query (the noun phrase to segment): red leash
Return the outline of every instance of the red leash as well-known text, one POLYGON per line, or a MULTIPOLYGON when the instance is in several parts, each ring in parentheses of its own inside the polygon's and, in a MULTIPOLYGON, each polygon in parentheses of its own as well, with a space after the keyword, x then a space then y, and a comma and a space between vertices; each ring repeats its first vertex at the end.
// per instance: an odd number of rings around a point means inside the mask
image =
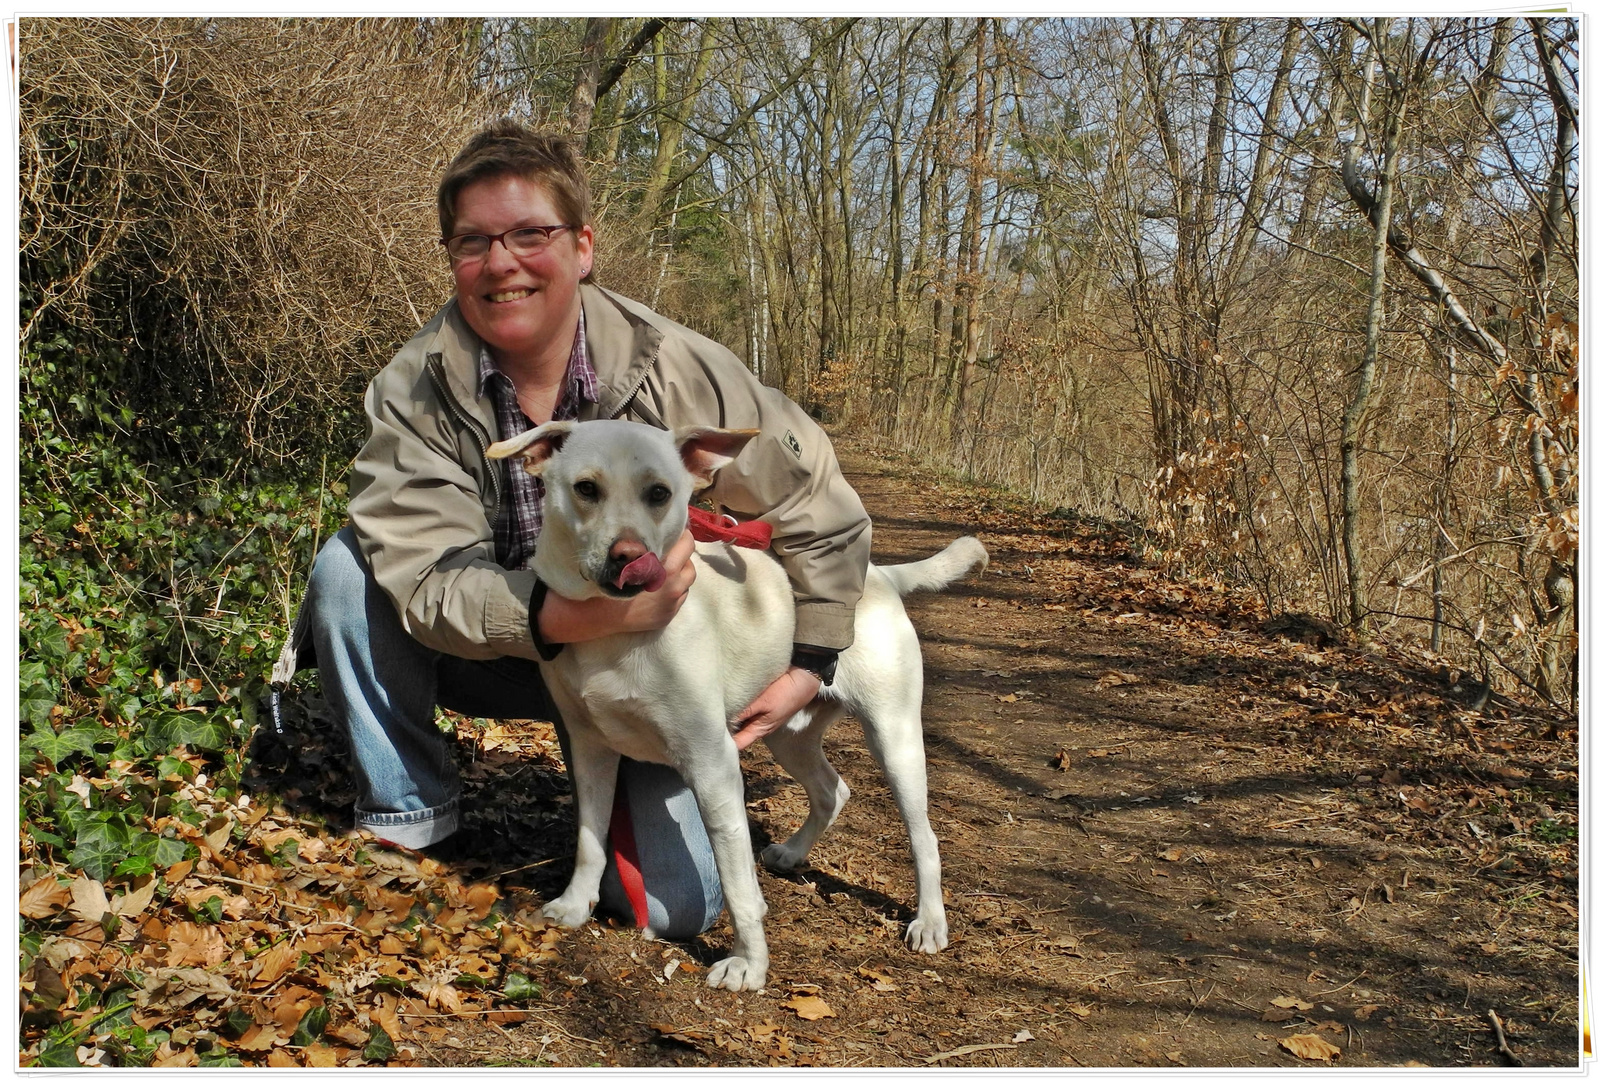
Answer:
POLYGON ((642 929, 648 926, 648 905, 633 832, 626 793, 620 783, 616 790, 609 833, 619 877, 634 913, 636 926, 642 929))
POLYGON ((771 544, 772 528, 769 523, 758 520, 740 522, 728 515, 718 515, 691 505, 688 509, 690 531, 694 539, 701 542, 730 542, 737 546, 756 549, 767 549, 771 544))

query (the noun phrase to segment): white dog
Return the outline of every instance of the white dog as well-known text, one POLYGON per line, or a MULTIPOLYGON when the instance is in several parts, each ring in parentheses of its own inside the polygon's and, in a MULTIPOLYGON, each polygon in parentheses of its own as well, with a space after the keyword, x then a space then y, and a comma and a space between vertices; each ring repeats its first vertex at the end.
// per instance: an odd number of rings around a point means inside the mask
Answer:
MULTIPOLYGON (((704 543, 696 545, 696 579, 679 611, 666 629, 572 644, 541 668, 568 731, 578 818, 577 864, 566 891, 542 910, 568 928, 584 924, 597 900, 620 755, 670 765, 681 774, 695 796, 710 839, 735 937, 732 955, 710 968, 709 985, 734 991, 763 987, 769 963, 762 923, 766 908, 756 880, 739 758, 728 723, 788 667, 795 616, 792 589, 779 562, 762 552, 704 543)), ((761 853, 766 865, 785 871, 801 862, 838 814, 850 792, 821 751, 826 728, 848 712, 859 717, 871 752, 883 770, 909 834, 917 881, 917 912, 905 935, 912 949, 935 953, 948 942, 937 841, 928 822, 926 770, 921 728, 922 666, 918 640, 899 597, 915 589, 942 587, 988 561, 982 544, 965 536, 934 557, 914 564, 870 568, 856 613, 855 643, 840 655, 834 681, 805 709, 764 739, 775 759, 806 788, 810 814, 793 836, 761 853)), ((669 432, 625 421, 552 422, 489 448, 491 458, 518 456, 546 485, 545 520, 532 566, 552 591, 572 599, 628 596, 659 582, 661 558, 685 529, 689 499, 757 433, 698 427, 669 432)))

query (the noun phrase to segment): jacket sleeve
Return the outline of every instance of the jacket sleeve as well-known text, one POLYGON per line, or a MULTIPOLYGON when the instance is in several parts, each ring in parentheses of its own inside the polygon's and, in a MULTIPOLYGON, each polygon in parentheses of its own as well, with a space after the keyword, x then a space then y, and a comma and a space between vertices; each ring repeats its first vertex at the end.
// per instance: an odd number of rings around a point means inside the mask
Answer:
POLYGON ((697 424, 761 431, 730 464, 719 471, 709 494, 726 509, 745 518, 760 518, 773 526, 773 550, 785 567, 797 598, 795 642, 843 650, 853 641, 855 608, 861 596, 870 556, 871 522, 858 496, 844 478, 827 435, 795 402, 760 381, 730 352, 710 340, 697 336, 663 343, 663 362, 653 368, 640 392, 660 408, 660 418, 669 428, 697 424))
POLYGON ((408 633, 429 648, 470 659, 489 659, 505 654, 537 657, 528 623, 529 601, 537 579, 531 571, 507 571, 495 561, 494 531, 486 516, 480 487, 489 480, 462 466, 469 449, 475 462, 479 448, 462 445, 473 436, 448 421, 426 370, 396 365, 380 373, 369 386, 364 403, 371 434, 354 461, 350 518, 362 552, 379 587, 394 604, 408 633))

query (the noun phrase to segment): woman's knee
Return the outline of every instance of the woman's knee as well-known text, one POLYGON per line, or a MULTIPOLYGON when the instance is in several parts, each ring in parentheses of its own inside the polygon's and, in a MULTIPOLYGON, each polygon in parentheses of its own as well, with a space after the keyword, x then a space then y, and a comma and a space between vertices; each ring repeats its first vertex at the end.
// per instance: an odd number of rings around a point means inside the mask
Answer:
POLYGON ((307 596, 314 637, 328 635, 332 639, 343 638, 349 630, 368 621, 368 597, 373 583, 366 563, 363 559, 351 528, 346 526, 328 540, 316 557, 311 571, 307 596))
POLYGON ((317 555, 310 574, 309 592, 314 601, 326 601, 317 604, 318 610, 341 610, 352 604, 359 608, 364 602, 370 579, 370 574, 358 546, 351 528, 347 525, 329 539, 317 555))

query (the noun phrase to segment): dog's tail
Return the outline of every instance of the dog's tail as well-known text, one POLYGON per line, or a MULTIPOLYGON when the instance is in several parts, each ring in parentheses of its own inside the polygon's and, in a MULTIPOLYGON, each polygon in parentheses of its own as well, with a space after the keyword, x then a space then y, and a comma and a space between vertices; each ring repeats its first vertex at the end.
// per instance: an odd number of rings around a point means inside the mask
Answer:
POLYGON ((940 552, 926 559, 912 563, 877 567, 897 592, 902 595, 918 590, 939 590, 968 574, 972 569, 986 567, 989 559, 986 549, 975 537, 963 535, 940 552))

